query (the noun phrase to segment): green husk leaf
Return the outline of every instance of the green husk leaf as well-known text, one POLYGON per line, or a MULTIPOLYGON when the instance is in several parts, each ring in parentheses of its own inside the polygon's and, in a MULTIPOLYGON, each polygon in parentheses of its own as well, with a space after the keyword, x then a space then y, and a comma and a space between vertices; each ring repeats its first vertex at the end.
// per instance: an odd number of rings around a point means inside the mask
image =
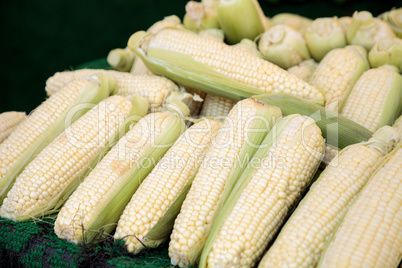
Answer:
MULTIPOLYGON (((257 166, 253 166, 253 160, 251 160, 244 171, 238 179, 234 184, 231 192, 227 192, 226 200, 225 198, 219 210, 219 214, 216 218, 210 233, 205 244, 204 249, 201 255, 199 267, 202 268, 206 267, 208 255, 217 236, 221 227, 233 209, 235 205, 241 194, 251 179, 253 174, 258 168, 257 166)), ((275 124, 272 129, 264 139, 261 144, 259 149, 255 153, 252 157, 252 159, 263 160, 268 153, 271 147, 291 120, 300 115, 291 115, 284 118, 275 124)))
POLYGON ((190 189, 193 181, 197 173, 197 171, 189 181, 188 181, 175 200, 171 205, 163 216, 153 228, 147 233, 144 243, 146 246, 150 246, 150 244, 155 244, 154 247, 160 244, 164 240, 168 238, 171 233, 174 225, 174 221, 179 213, 186 196, 190 189))
POLYGON ((311 117, 321 129, 323 136, 328 144, 335 146, 341 149, 349 145, 368 140, 373 134, 372 132, 357 123, 342 116, 335 112, 328 110, 321 106, 313 103, 304 99, 287 94, 272 94, 268 95, 258 95, 252 97, 274 106, 280 107, 284 115, 297 114, 305 115, 311 117))
POLYGON ((262 33, 268 28, 266 19, 260 6, 257 0, 220 0, 218 6, 218 16, 219 24, 224 32, 228 43, 233 44, 239 43, 244 38, 253 39, 262 33))
POLYGON ((386 68, 390 69, 394 71, 392 82, 389 89, 388 88, 388 93, 382 108, 383 110, 381 114, 381 118, 378 127, 381 127, 385 125, 390 125, 401 115, 402 109, 402 75, 398 73, 397 69, 392 65, 385 65, 379 68, 386 68))
POLYGON ((84 237, 80 236, 75 238, 80 242, 85 241, 89 241, 95 238, 100 231, 104 234, 110 234, 115 228, 119 218, 123 211, 135 192, 146 177, 157 163, 170 148, 167 146, 156 146, 160 144, 173 144, 176 139, 184 132, 185 128, 184 120, 178 116, 175 115, 171 127, 165 129, 156 139, 153 145, 143 153, 136 164, 116 181, 115 185, 119 185, 117 190, 108 195, 108 200, 103 200, 103 205, 96 206, 93 212, 94 216, 88 223, 83 233, 84 237), (144 165, 141 163, 151 163, 144 165))
POLYGON ((93 83, 87 86, 82 92, 70 105, 61 116, 28 147, 16 160, 10 167, 8 171, 4 177, 0 178, 0 205, 2 202, 13 185, 15 180, 29 162, 33 160, 44 148, 69 126, 102 100, 109 96, 110 92, 112 92, 115 86, 115 82, 114 78, 101 75, 100 80, 96 77, 92 78, 93 83))
POLYGON ((237 101, 250 97, 256 94, 263 94, 264 90, 254 87, 252 87, 236 81, 224 75, 218 73, 209 66, 201 63, 195 60, 190 56, 180 53, 168 50, 153 48, 148 48, 147 55, 145 53, 142 49, 137 48, 136 53, 142 59, 145 64, 153 73, 165 76, 186 87, 196 88, 205 92, 237 101), (175 64, 171 64, 170 62, 175 62, 175 64))

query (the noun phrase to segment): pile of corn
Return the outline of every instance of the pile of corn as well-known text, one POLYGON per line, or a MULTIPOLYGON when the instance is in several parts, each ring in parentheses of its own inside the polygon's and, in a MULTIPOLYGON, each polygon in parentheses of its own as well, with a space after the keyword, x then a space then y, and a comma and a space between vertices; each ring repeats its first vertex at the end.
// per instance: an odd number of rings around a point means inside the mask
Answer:
POLYGON ((352 17, 308 19, 294 14, 279 14, 271 18, 266 18, 256 0, 207 0, 200 2, 188 1, 183 22, 174 14, 154 24, 148 30, 133 33, 125 48, 111 50, 106 60, 116 71, 88 69, 59 72, 48 79, 45 88, 49 97, 30 114, 11 112, 0 114, 0 214, 3 218, 24 221, 50 215, 56 218, 54 230, 58 237, 79 244, 100 234, 124 240, 128 251, 134 255, 146 248, 154 248, 169 240, 169 255, 172 265, 208 267, 317 267, 397 267, 402 257, 402 145, 399 141, 402 130, 402 75, 402 9, 393 9, 377 17, 366 11, 355 12, 352 17))

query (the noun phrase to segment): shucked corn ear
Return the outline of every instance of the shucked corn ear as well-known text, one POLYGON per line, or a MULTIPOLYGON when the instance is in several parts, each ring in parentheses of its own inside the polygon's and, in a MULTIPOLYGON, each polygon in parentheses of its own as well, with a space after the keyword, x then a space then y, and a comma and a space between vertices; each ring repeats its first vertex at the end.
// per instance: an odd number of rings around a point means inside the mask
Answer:
POLYGON ((392 127, 386 126, 377 131, 369 141, 349 146, 340 152, 314 183, 286 223, 258 266, 261 267, 316 267, 322 252, 331 235, 343 217, 353 199, 359 192, 374 172, 384 156, 390 152, 398 141, 400 135, 392 127))
POLYGON ((402 38, 402 8, 393 8, 393 9, 380 15, 380 18, 388 24, 391 28, 397 37, 402 38))
POLYGON ((326 102, 325 107, 332 111, 341 111, 344 104, 353 86, 364 71, 368 70, 370 67, 367 60, 367 52, 362 46, 348 46, 344 48, 335 49, 329 52, 319 64, 316 69, 311 78, 310 83, 318 89, 322 89, 325 93, 326 102))
POLYGON ((304 60, 311 58, 307 45, 301 33, 295 30, 288 26, 284 25, 275 25, 264 32, 259 38, 258 47, 264 58, 273 63, 285 69, 287 69, 302 62, 304 60))
POLYGON ((217 120, 223 122, 224 118, 228 115, 230 111, 236 103, 235 101, 216 96, 208 93, 204 100, 202 108, 200 113, 200 117, 213 117, 217 120))
POLYGON ((115 229, 120 216, 128 202, 143 180, 169 148, 185 129, 184 120, 177 114, 168 111, 161 113, 151 113, 143 118, 126 133, 106 155, 98 165, 93 169, 67 201, 59 213, 55 223, 55 232, 59 237, 75 243, 80 243, 93 240, 99 233, 108 234, 115 229))
POLYGON ((186 197, 174 225, 169 246, 169 255, 173 265, 185 266, 194 265, 198 260, 210 230, 219 211, 220 206, 230 193, 235 183, 271 127, 281 115, 280 109, 276 107, 267 105, 250 98, 237 103, 226 118, 218 133, 213 140, 195 177, 189 192, 186 197))
POLYGON ((210 38, 203 37, 189 31, 174 29, 165 29, 152 36, 146 36, 140 41, 136 52, 143 60, 149 69, 154 73, 163 75, 182 85, 202 90, 215 95, 235 100, 240 100, 255 94, 286 92, 323 104, 324 98, 321 92, 307 83, 290 74, 286 71, 275 65, 258 57, 243 49, 227 45, 220 41, 210 38))
POLYGON ((319 129, 312 119, 305 116, 295 115, 290 115, 277 123, 267 136, 254 156, 246 170, 242 175, 230 196, 223 205, 219 216, 214 225, 201 257, 200 267, 253 267, 259 259, 270 241, 281 226, 292 207, 309 184, 320 163, 324 148, 324 140, 319 129))
POLYGON ((185 192, 195 175, 213 138, 217 133, 221 123, 207 119, 193 125, 185 132, 178 139, 143 182, 135 193, 126 207, 118 223, 115 235, 115 239, 124 239, 129 252, 137 253, 145 247, 157 247, 168 238, 173 226, 173 221, 179 212, 180 206, 172 208, 178 200, 185 192), (157 224, 164 226, 161 232, 154 231, 153 236, 148 237, 149 232, 158 227, 157 224), (166 218, 170 218, 170 225, 166 218))
POLYGON ((389 25, 385 22, 377 18, 374 18, 370 12, 366 11, 355 11, 352 17, 352 21, 347 30, 346 35, 348 44, 354 45, 358 45, 362 46, 368 50, 370 50, 379 39, 390 37, 396 37, 389 25))
POLYGON ((371 177, 366 185, 355 199, 329 243, 320 260, 318 267, 354 268, 355 267, 397 267, 401 261, 402 251, 402 219, 401 215, 402 171, 402 143, 400 143, 387 157, 381 167, 376 170, 375 174, 371 177))
POLYGON ((91 81, 85 80, 76 80, 68 84, 37 107, 13 132, 4 142, 0 144, 0 204, 13 184, 16 178, 23 169, 46 146, 66 128, 73 122, 90 109, 90 104, 96 104, 109 95, 114 89, 114 82, 113 78, 107 77, 93 77, 91 81))
POLYGON ((27 117, 25 113, 26 112, 19 112, 12 111, 8 112, 5 112, 0 114, 0 143, 4 141, 17 126, 27 117))
POLYGON ((287 70, 290 74, 294 75, 303 80, 307 82, 309 81, 315 70, 318 65, 319 64, 313 60, 315 59, 309 59, 302 62, 298 65, 292 67, 287 70))
POLYGON ((67 83, 76 79, 84 79, 92 75, 100 73, 112 76, 116 79, 116 88, 115 93, 122 95, 129 98, 131 96, 138 95, 147 98, 151 110, 160 110, 166 99, 171 93, 180 90, 173 82, 166 78, 160 76, 150 75, 137 75, 129 73, 108 70, 86 69, 80 69, 82 70, 58 72, 47 80, 46 85, 46 90, 49 96, 50 95, 57 91, 67 83))
POLYGON ((394 66, 390 65, 384 65, 384 66, 368 70, 361 76, 354 86, 341 114, 346 117, 360 124, 373 132, 382 126, 392 124, 397 117, 401 114, 402 106, 402 77, 394 66))
POLYGON ((347 46, 346 35, 336 16, 331 18, 319 18, 315 19, 312 23, 306 30, 304 34, 304 38, 306 42, 307 46, 312 57, 317 61, 321 61, 328 52, 336 48, 341 48, 347 46))
POLYGON ((386 64, 391 64, 399 68, 399 71, 402 71, 402 39, 393 37, 388 37, 390 38, 385 38, 378 40, 369 52, 368 57, 370 64, 372 68, 379 67, 386 64))
POLYGON ((243 38, 253 39, 268 29, 268 24, 265 16, 257 0, 220 0, 218 4, 218 16, 219 24, 225 34, 226 39, 229 44, 234 44, 239 43, 243 38))
POLYGON ((70 126, 34 158, 17 178, 15 183, 7 195, 0 209, 0 215, 5 218, 21 221, 53 213, 61 206, 76 188, 86 174, 100 159, 109 148, 109 143, 113 144, 128 127, 126 119, 136 121, 147 112, 147 107, 133 104, 123 96, 112 96, 99 103, 70 126), (127 118, 132 114, 137 115, 132 118, 127 118))
POLYGON ((368 140, 373 134, 373 133, 361 125, 334 112, 330 111, 319 105, 315 104, 303 99, 286 94, 272 94, 270 95, 257 95, 252 97, 270 105, 281 107, 282 113, 285 115, 298 114, 308 116, 313 119, 320 128, 327 143, 338 148, 342 149, 346 146, 368 140))

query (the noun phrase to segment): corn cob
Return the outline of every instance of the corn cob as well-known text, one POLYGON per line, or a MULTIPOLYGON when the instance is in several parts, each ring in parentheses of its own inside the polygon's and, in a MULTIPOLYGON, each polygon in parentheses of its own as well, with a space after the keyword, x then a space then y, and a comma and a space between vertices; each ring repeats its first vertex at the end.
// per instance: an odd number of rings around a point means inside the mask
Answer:
POLYGON ((402 77, 394 66, 390 65, 384 65, 384 66, 366 71, 359 79, 353 88, 351 94, 346 102, 341 114, 346 117, 360 124, 373 132, 382 126, 392 124, 396 118, 400 115, 402 108, 402 77))
POLYGON ((294 75, 303 80, 307 82, 309 81, 315 70, 318 65, 319 64, 312 59, 309 59, 302 62, 298 65, 292 67, 287 70, 290 74, 294 75))
POLYGON ((224 118, 228 115, 230 111, 236 103, 236 102, 231 100, 216 96, 209 94, 208 93, 206 97, 204 100, 202 108, 200 115, 202 117, 213 117, 217 120, 223 122, 224 118))
POLYGON ((284 115, 299 114, 307 116, 313 119, 320 128, 327 143, 328 144, 336 147, 342 149, 346 146, 368 140, 373 134, 373 133, 359 124, 348 119, 334 112, 328 110, 321 106, 300 98, 298 98, 288 94, 272 94, 268 95, 257 95, 252 97, 270 105, 281 107, 281 110, 284 115))
POLYGON ((160 110, 164 102, 171 92, 178 91, 179 89, 173 82, 166 78, 153 75, 139 75, 109 70, 83 69, 82 70, 58 72, 47 80, 46 92, 50 95, 57 91, 67 83, 76 79, 84 79, 92 75, 100 73, 112 76, 116 79, 117 94, 119 94, 129 98, 130 96, 139 95, 147 98, 151 111, 160 110))
POLYGON ((208 36, 214 38, 223 42, 224 40, 224 34, 222 30, 217 28, 209 28, 211 29, 206 29, 199 32, 198 31, 198 35, 203 36, 208 36))
POLYGON ((363 72, 369 69, 369 65, 366 57, 367 55, 365 49, 359 46, 348 46, 344 48, 335 49, 328 53, 319 64, 309 82, 318 89, 322 89, 325 93, 326 104, 325 105, 326 109, 333 111, 341 111, 345 101, 347 99, 351 89, 363 72))
POLYGON ((275 25, 263 33, 259 38, 258 47, 264 58, 273 63, 285 69, 287 69, 302 62, 304 60, 311 58, 307 45, 301 33, 295 30, 288 26, 284 25, 275 25))
POLYGON ((263 253, 268 244, 283 223, 287 214, 309 184, 320 163, 324 148, 324 141, 320 130, 310 118, 298 115, 291 115, 278 122, 267 136, 260 148, 255 154, 248 167, 241 177, 227 201, 223 205, 222 212, 214 225, 203 252, 201 259, 200 267, 253 267, 263 253))
POLYGON ((13 111, 9 112, 5 112, 0 114, 0 143, 4 141, 12 132, 26 117, 26 116, 25 112, 18 112, 13 111))
POLYGON ((392 30, 390 26, 385 22, 377 18, 373 18, 372 14, 367 11, 355 11, 352 17, 352 21, 347 30, 346 35, 348 44, 354 45, 358 45, 362 46, 368 50, 370 50, 378 40, 389 37, 396 37, 392 30))
MULTIPOLYGON (((168 229, 162 221, 165 215, 174 219, 174 216, 166 214, 185 187, 195 175, 213 138, 217 133, 221 123, 213 120, 206 119, 190 127, 175 143, 147 177, 133 196, 129 203, 126 207, 118 223, 115 235, 115 239, 124 239, 129 251, 135 254, 142 250, 144 246, 149 247, 157 247, 169 237, 173 223, 168 229), (158 223, 164 225, 166 236, 160 234, 158 239, 150 239, 146 236, 158 223)), ((179 209, 176 210, 175 215, 179 214, 179 209)))
POLYGON ((398 38, 402 38, 402 8, 393 8, 393 9, 380 15, 380 18, 388 24, 391 28, 395 34, 398 38))
POLYGON ((212 143, 198 172, 195 177, 190 190, 182 206, 179 214, 175 222, 169 246, 169 255, 173 265, 185 266, 194 265, 198 260, 221 203, 224 201, 233 188, 234 184, 246 166, 249 160, 253 155, 269 129, 281 114, 278 108, 260 103, 252 99, 247 99, 237 103, 226 118, 221 128, 212 143))
POLYGON ((183 24, 185 28, 192 31, 197 32, 207 29, 215 28, 219 28, 219 26, 217 10, 205 6, 202 2, 188 1, 185 7, 186 12, 183 19, 183 24))
POLYGON ((395 121, 393 125, 392 125, 394 129, 396 129, 402 136, 402 116, 401 114, 397 120, 395 120, 395 121))
POLYGON ((123 136, 95 168, 89 174, 67 201, 59 213, 55 225, 55 232, 59 237, 75 243, 80 243, 93 240, 99 233, 108 234, 114 230, 121 214, 136 190, 147 175, 172 144, 185 129, 184 120, 170 111, 161 113, 151 113, 143 118, 123 136))
POLYGON ((58 209, 75 189, 87 172, 97 161, 108 148, 108 144, 116 141, 121 133, 128 128, 125 121, 127 117, 134 113, 138 115, 130 120, 138 120, 138 116, 146 114, 147 108, 140 105, 134 105, 128 100, 120 96, 113 96, 106 99, 93 108, 71 125, 43 150, 27 166, 17 178, 14 185, 8 193, 0 209, 0 215, 5 218, 21 221, 53 213, 58 209))
POLYGON ((215 95, 235 100, 240 100, 255 94, 285 92, 299 96, 322 104, 324 100, 321 92, 307 83, 291 75, 286 71, 242 49, 227 45, 220 41, 200 36, 189 31, 173 29, 165 29, 153 36, 143 37, 136 52, 152 72, 166 76, 184 86, 196 88, 215 95))
POLYGON ((53 95, 35 109, 13 132, 0 146, 0 204, 13 184, 15 179, 28 163, 44 148, 66 128, 77 119, 92 107, 91 104, 96 104, 109 95, 114 89, 114 79, 106 77, 98 78, 94 76, 91 81, 85 80, 77 80, 69 84, 58 92, 53 95))
POLYGON ((282 229, 279 235, 260 263, 258 267, 316 267, 325 245, 346 212, 352 200, 364 186, 380 162, 383 156, 389 153, 398 141, 400 135, 392 127, 386 126, 377 131, 368 142, 348 146, 333 160, 315 182, 282 229))
POLYGON ((384 38, 377 41, 369 53, 368 56, 369 61, 372 68, 379 67, 386 64, 391 64, 399 68, 399 71, 402 71, 402 56, 401 58, 402 50, 402 39, 398 38, 384 38))
POLYGON ((273 25, 283 25, 283 24, 287 25, 300 32, 304 35, 305 30, 312 24, 313 20, 310 19, 296 14, 286 13, 279 13, 271 18, 271 21, 273 25))
POLYGON ((336 16, 331 18, 319 18, 313 21, 313 22, 306 30, 304 36, 307 46, 312 57, 317 61, 321 61, 328 52, 334 49, 339 48, 344 48, 347 44, 346 35, 336 16))
POLYGON ((325 152, 324 156, 322 160, 321 167, 325 168, 338 154, 341 151, 335 146, 331 146, 333 145, 326 144, 325 148, 325 152))
POLYGON ((366 185, 355 199, 335 233, 331 239, 328 246, 322 255, 318 267, 346 267, 350 268, 357 267, 397 267, 401 260, 402 252, 402 219, 401 215, 402 171, 402 143, 400 143, 387 157, 382 166, 376 170, 375 174, 371 177, 366 185))
POLYGON ((131 70, 132 67, 134 62, 135 56, 134 52, 127 48, 124 49, 118 48, 110 51, 107 57, 107 61, 109 65, 118 70, 123 72, 127 72, 131 70))
POLYGON ((235 44, 244 38, 253 39, 268 29, 268 26, 266 18, 257 0, 220 0, 218 6, 218 15, 219 25, 225 34, 226 39, 229 44, 235 44))

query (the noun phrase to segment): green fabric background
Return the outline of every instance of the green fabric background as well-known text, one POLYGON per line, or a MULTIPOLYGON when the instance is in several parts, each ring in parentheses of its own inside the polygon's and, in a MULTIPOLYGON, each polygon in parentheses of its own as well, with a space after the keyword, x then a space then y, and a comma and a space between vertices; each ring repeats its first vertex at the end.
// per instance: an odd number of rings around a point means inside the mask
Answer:
MULTIPOLYGON (((0 33, 1 39, 0 46, 1 50, 0 71, 1 86, 0 111, 16 110, 29 112, 42 102, 45 97, 44 87, 46 79, 57 71, 73 68, 82 63, 92 60, 105 57, 111 49, 125 46, 130 35, 136 31, 146 29, 154 22, 168 15, 175 14, 182 18, 184 14, 184 7, 187 0, 173 0, 169 1, 157 0, 132 0, 128 1, 118 0, 111 1, 79 0, 39 0, 35 1, 5 0, 0 2, 0 33)), ((364 1, 338 0, 327 1, 287 0, 259 0, 267 16, 272 16, 280 12, 287 12, 298 13, 311 18, 336 15, 340 16, 352 14, 354 10, 368 10, 377 15, 393 6, 402 7, 402 0, 390 1, 380 1, 368 0, 364 1)))

